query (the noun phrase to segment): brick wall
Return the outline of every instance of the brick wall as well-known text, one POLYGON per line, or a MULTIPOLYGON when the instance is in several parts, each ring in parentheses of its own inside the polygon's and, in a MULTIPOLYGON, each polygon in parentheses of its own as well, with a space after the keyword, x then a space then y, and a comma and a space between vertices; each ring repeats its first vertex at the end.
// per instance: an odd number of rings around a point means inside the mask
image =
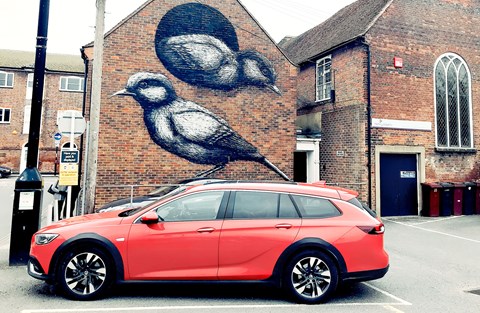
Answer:
MULTIPOLYGON (((24 114, 24 105, 31 105, 31 100, 26 100, 26 88, 28 72, 17 70, 5 70, 8 72, 14 72, 14 88, 0 88, 0 107, 11 108, 11 122, 8 124, 0 124, 0 164, 11 167, 15 172, 19 171, 20 165, 21 151, 24 144, 28 142, 28 134, 23 134, 24 114)), ((54 173, 55 151, 53 136, 57 131, 56 120, 58 110, 81 110, 82 104, 83 94, 78 92, 67 92, 59 91, 60 76, 70 76, 70 73, 56 73, 46 72, 44 84, 44 98, 42 104, 42 123, 39 144, 39 171, 43 173, 54 173)), ((62 144, 69 140, 64 137, 62 144)))
MULTIPOLYGON (((156 145, 150 138, 143 120, 143 110, 132 97, 108 97, 113 93, 124 88, 129 76, 142 71, 165 74, 172 82, 179 97, 196 102, 227 121, 231 127, 289 176, 293 174, 293 152, 295 148, 295 134, 296 68, 290 63, 241 6, 234 0, 227 1, 208 1, 202 2, 220 11, 234 26, 241 50, 254 49, 268 58, 273 64, 278 76, 276 84, 282 92, 280 96, 267 89, 252 87, 242 87, 230 91, 214 90, 190 85, 178 79, 168 72, 156 56, 154 42, 157 25, 167 11, 188 1, 153 1, 131 17, 107 36, 105 40, 101 112, 96 201, 97 205, 119 197, 119 193, 112 194, 105 185, 155 185, 174 182, 180 179, 188 178, 213 166, 194 164, 167 151, 156 145)), ((262 165, 254 162, 239 161, 230 163, 224 169, 217 173, 215 177, 234 179, 280 179, 277 175, 262 165)), ((128 194, 128 190, 122 194, 128 194)))
POLYGON ((448 52, 454 53, 463 58, 468 65, 472 76, 472 100, 474 144, 477 149, 480 141, 480 126, 478 122, 480 107, 478 100, 480 93, 480 36, 473 25, 479 25, 480 19, 478 12, 480 5, 478 1, 459 1, 408 0, 394 2, 377 22, 368 35, 372 51, 372 94, 373 118, 380 118, 432 122, 432 131, 374 130, 375 145, 391 145, 424 146, 426 150, 426 181, 463 181, 479 178, 478 152, 460 153, 439 152, 435 148, 435 122, 433 73, 436 60, 442 55, 448 52), (398 70, 393 67, 393 56, 403 58, 404 67, 398 70))

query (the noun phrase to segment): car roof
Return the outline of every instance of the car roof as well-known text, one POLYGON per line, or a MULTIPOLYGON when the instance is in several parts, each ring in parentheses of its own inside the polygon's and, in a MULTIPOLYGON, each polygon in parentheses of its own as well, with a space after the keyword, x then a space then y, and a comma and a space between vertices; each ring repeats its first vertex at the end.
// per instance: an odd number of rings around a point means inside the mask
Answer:
POLYGON ((224 181, 220 182, 214 182, 203 185, 193 186, 189 189, 193 191, 220 190, 232 190, 236 191, 240 190, 261 191, 270 191, 318 196, 345 200, 347 201, 358 196, 358 192, 340 187, 333 186, 329 186, 324 182, 306 183, 284 182, 233 181, 224 181))

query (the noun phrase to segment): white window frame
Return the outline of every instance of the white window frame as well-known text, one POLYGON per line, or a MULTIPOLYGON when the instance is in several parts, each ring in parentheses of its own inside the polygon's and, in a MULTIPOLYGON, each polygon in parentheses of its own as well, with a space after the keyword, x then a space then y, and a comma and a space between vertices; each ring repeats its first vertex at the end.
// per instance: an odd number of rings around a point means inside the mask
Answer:
POLYGON ((26 93, 25 99, 30 100, 32 99, 33 89, 34 77, 34 73, 29 73, 27 76, 26 93))
MULTIPOLYGON (((451 149, 455 150, 460 149, 474 149, 473 119, 472 86, 472 78, 470 70, 465 60, 460 56, 454 53, 445 53, 439 57, 436 61, 433 69, 434 97, 435 119, 435 136, 436 138, 435 145, 437 149, 451 149), (437 82, 436 71, 437 67, 444 57, 450 58, 450 61, 446 68, 444 65, 445 73, 445 85, 448 81, 447 78, 449 65, 455 60, 459 60, 466 70, 468 78, 469 88, 468 92, 469 108, 469 126, 470 146, 462 146, 461 130, 458 131, 458 140, 459 146, 453 146, 451 144, 450 135, 447 122, 446 130, 447 142, 446 146, 439 144, 439 128, 437 114, 437 82)), ((446 113, 447 121, 450 117, 447 104, 446 113)), ((458 128, 461 125, 460 114, 458 114, 458 128)), ((457 68, 457 78, 456 83, 458 88, 459 81, 458 77, 459 73, 457 68)), ((459 105, 459 100, 457 100, 457 109, 459 105)), ((448 94, 448 88, 444 91, 448 94)), ((458 92, 457 97, 461 96, 458 92)))
POLYGON ((5 82, 4 84, 0 84, 0 88, 13 88, 14 84, 14 73, 10 72, 0 71, 0 75, 1 74, 5 75, 5 82), (8 80, 9 76, 11 79, 11 83, 10 85, 8 84, 9 78, 8 80))
POLYGON ((315 92, 316 102, 324 101, 331 99, 330 91, 332 88, 332 73, 331 69, 332 61, 331 55, 330 55, 316 61, 315 76, 315 92), (330 65, 329 69, 325 71, 325 66, 328 62, 330 65), (321 88, 323 92, 323 96, 320 95, 319 91, 321 88), (326 79, 328 73, 330 73, 330 80, 326 79), (322 75, 320 75, 320 69, 322 69, 322 75))
POLYGON ((71 76, 62 76, 61 78, 60 76, 59 89, 60 91, 79 92, 83 92, 84 90, 83 86, 84 84, 84 79, 83 77, 71 76), (73 89, 69 88, 69 84, 70 80, 78 80, 79 89, 73 89), (63 84, 61 83, 64 82, 63 84))
POLYGON ((1 112, 0 119, 0 124, 9 124, 11 121, 11 112, 12 114, 11 108, 0 108, 0 114, 1 112), (8 115, 8 119, 6 122, 5 117, 5 113, 8 109, 9 114, 8 115))

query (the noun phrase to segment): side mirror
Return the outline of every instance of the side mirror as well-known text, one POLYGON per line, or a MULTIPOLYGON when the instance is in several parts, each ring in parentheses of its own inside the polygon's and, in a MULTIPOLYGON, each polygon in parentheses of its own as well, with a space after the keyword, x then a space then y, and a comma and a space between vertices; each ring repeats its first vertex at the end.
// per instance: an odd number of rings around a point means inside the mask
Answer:
POLYGON ((153 211, 150 211, 141 217, 140 221, 144 224, 153 224, 158 223, 159 219, 158 215, 153 211))

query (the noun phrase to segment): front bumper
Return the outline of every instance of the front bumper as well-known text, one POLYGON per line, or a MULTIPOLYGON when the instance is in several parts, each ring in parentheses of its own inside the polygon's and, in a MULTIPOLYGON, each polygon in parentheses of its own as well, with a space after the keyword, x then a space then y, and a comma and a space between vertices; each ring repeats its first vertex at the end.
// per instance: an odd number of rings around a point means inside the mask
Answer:
POLYGON ((45 274, 45 272, 40 264, 35 257, 31 256, 30 257, 27 266, 27 271, 29 275, 37 279, 43 280, 46 281, 50 281, 51 277, 49 275, 45 274))

